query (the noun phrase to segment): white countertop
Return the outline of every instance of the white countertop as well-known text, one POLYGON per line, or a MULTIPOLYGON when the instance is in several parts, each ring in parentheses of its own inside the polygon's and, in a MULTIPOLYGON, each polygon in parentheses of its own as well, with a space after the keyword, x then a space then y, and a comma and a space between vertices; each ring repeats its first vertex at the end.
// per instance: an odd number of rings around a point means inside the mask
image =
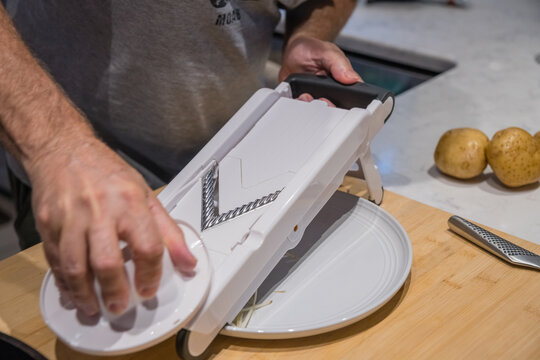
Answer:
POLYGON ((540 2, 536 0, 469 0, 466 8, 410 1, 373 3, 359 6, 341 34, 372 43, 415 53, 439 57, 457 63, 454 68, 398 96, 394 112, 373 143, 372 150, 386 189, 536 243, 540 245, 540 188, 539 183, 516 189, 506 188, 497 181, 488 165, 481 179, 462 181, 452 179, 439 173, 434 164, 433 153, 440 136, 448 129, 460 127, 476 127, 491 138, 497 130, 517 125, 533 134, 540 130, 540 65, 534 59, 540 52, 540 2))

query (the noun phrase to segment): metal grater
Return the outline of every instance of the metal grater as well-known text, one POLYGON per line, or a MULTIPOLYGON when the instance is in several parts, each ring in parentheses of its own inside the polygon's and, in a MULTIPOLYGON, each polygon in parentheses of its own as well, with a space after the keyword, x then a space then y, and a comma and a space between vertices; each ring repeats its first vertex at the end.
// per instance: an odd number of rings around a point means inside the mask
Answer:
POLYGON ((221 214, 218 211, 218 202, 215 195, 218 176, 218 165, 216 164, 202 177, 202 202, 201 225, 201 231, 237 217, 274 201, 282 190, 278 190, 248 203, 221 214))
POLYGON ((458 216, 454 215, 449 218, 448 223, 450 229, 470 241, 496 255, 504 260, 513 264, 532 268, 540 270, 540 256, 537 255, 502 238, 481 227, 466 220, 458 216))

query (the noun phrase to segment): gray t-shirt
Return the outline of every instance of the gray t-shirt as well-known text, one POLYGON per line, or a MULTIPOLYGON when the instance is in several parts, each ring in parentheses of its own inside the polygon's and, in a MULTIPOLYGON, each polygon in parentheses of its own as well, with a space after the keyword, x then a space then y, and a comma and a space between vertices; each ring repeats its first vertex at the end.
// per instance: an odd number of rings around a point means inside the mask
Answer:
MULTIPOLYGON (((141 166, 137 166, 151 183, 170 180, 256 90, 263 85, 263 73, 273 31, 279 19, 277 0, 162 0, 158 1, 130 0, 81 1, 63 0, 38 1, 8 0, 6 7, 24 41, 79 108, 84 112, 99 134, 112 147, 141 166), (157 175, 158 179, 153 179, 142 167, 157 175)), ((289 7, 295 6, 303 0, 279 1, 289 7)))

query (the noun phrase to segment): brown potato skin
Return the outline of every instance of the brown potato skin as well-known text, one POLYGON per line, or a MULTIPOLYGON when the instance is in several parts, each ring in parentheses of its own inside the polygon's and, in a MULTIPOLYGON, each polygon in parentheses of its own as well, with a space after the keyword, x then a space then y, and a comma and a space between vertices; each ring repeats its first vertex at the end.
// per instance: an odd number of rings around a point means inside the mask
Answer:
POLYGON ((537 132, 538 137, 533 137, 526 131, 517 127, 512 127, 501 130, 494 134, 488 146, 486 153, 488 162, 498 179, 505 185, 509 187, 517 187, 533 183, 540 179, 540 136, 537 132))
POLYGON ((473 178, 481 174, 487 165, 485 153, 486 148, 489 142, 489 138, 480 130, 472 128, 457 128, 446 131, 441 137, 434 152, 434 157, 435 163, 438 169, 445 174, 461 179, 468 179, 473 178))

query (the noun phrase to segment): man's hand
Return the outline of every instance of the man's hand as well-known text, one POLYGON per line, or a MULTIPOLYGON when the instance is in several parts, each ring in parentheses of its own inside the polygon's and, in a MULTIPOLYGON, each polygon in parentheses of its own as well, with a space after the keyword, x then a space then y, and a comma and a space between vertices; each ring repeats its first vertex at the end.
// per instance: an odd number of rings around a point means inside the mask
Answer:
POLYGON ((279 74, 279 81, 283 81, 288 76, 293 73, 309 73, 319 75, 329 75, 338 81, 345 84, 351 84, 362 80, 360 76, 354 71, 349 60, 345 55, 332 41, 337 35, 348 19, 356 4, 356 0, 310 0, 291 10, 286 11, 286 24, 285 45, 283 50, 282 65, 279 74))
POLYGON ((124 263, 118 240, 126 241, 131 251, 135 265, 135 286, 141 296, 148 298, 156 293, 161 278, 164 244, 168 248, 172 261, 179 270, 189 272, 196 265, 196 260, 185 245, 182 232, 147 186, 141 176, 104 144, 95 138, 87 138, 76 142, 72 140, 59 144, 57 149, 33 160, 27 166, 33 189, 33 205, 38 229, 42 239, 46 256, 62 293, 87 315, 94 315, 100 310, 94 288, 94 276, 99 281, 105 305, 110 312, 118 314, 126 308, 129 298, 129 286, 124 269, 124 263))
POLYGON ((318 75, 330 75, 339 82, 346 84, 350 84, 363 80, 353 69, 350 62, 341 49, 331 42, 325 41, 312 37, 303 35, 290 39, 285 48, 282 60, 282 66, 279 73, 279 81, 284 81, 291 73, 310 73, 318 75))

